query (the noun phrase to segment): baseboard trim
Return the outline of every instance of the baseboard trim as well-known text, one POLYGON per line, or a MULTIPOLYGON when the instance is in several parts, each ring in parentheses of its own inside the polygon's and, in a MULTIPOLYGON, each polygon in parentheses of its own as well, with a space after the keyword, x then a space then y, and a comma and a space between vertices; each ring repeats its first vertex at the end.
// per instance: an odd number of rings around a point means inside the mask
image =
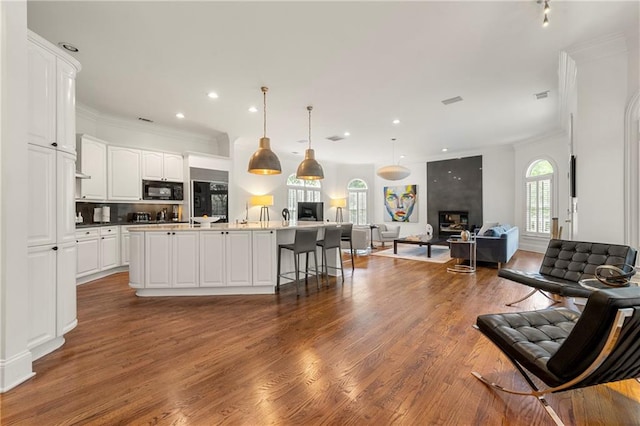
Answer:
POLYGON ((103 271, 98 272, 93 274, 77 278, 76 281, 76 285, 85 284, 95 280, 103 278, 116 273, 128 271, 129 269, 128 265, 124 265, 103 271))
POLYGON ((0 358, 0 393, 6 392, 35 376, 35 372, 32 371, 32 355, 30 351, 25 351, 5 360, 0 358))

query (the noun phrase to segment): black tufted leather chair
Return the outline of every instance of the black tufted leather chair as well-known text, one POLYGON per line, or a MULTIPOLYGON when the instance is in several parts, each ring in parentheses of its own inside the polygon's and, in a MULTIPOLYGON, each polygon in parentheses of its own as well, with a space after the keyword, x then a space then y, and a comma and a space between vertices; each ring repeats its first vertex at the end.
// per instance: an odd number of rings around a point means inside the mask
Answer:
POLYGON ((545 394, 640 377, 640 287, 595 291, 590 295, 582 315, 563 307, 528 312, 480 315, 475 326, 504 353, 521 373, 532 389, 528 392, 509 390, 489 381, 476 372, 471 373, 491 388, 511 393, 537 397, 557 424, 563 424, 544 398, 545 394), (540 391, 524 368, 550 387, 540 391))
POLYGON ((552 239, 549 243, 540 268, 539 272, 529 272, 506 268, 498 270, 498 276, 535 288, 521 299, 508 303, 510 305, 517 303, 531 296, 537 291, 544 291, 566 297, 588 297, 593 291, 580 285, 579 281, 586 278, 593 278, 597 266, 604 265, 635 265, 637 253, 635 249, 628 246, 611 244, 573 241, 552 239))

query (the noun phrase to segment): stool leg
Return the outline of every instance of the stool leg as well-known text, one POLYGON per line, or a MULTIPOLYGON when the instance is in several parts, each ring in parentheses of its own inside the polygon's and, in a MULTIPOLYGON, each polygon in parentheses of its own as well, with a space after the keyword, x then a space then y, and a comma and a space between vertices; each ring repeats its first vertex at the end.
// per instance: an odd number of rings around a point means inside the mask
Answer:
MULTIPOLYGON (((339 246, 335 249, 338 251, 340 265, 340 269, 342 278, 342 282, 344 285, 344 272, 342 258, 342 254, 341 249, 339 246)), ((353 266, 353 253, 351 253, 352 261, 352 268, 353 266)))
POLYGON ((350 252, 352 267, 352 272, 354 272, 354 253, 352 241, 350 238, 349 243, 350 241, 350 252))
POLYGON ((328 267, 327 262, 327 250, 325 246, 323 246, 322 249, 322 271, 324 275, 325 273, 327 288, 329 285, 328 267))
POLYGON ((305 275, 305 285, 309 284, 308 283, 308 274, 309 256, 309 252, 307 252, 306 255, 305 275))
MULTIPOLYGON (((315 266, 316 272, 318 267, 317 258, 317 254, 315 250, 314 250, 313 254, 314 256, 314 260, 315 266)), ((319 278, 317 272, 316 273, 316 280, 317 288, 319 291, 320 287, 319 282, 319 278)))
POLYGON ((294 260, 295 274, 296 290, 298 297, 299 295, 299 256, 298 254, 294 252, 294 260))
POLYGON ((281 252, 282 248, 280 247, 278 248, 277 261, 277 279, 276 292, 279 292, 280 283, 281 273, 281 252))

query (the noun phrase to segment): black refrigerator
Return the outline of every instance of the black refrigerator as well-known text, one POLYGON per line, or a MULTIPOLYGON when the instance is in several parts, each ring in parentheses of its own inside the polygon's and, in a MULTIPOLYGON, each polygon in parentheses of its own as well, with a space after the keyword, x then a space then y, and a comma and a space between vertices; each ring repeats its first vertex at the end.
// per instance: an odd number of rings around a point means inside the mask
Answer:
POLYGON ((221 218, 217 223, 224 223, 228 222, 228 182, 204 181, 200 181, 192 180, 192 197, 193 217, 200 217, 206 215, 210 217, 217 216, 221 218))

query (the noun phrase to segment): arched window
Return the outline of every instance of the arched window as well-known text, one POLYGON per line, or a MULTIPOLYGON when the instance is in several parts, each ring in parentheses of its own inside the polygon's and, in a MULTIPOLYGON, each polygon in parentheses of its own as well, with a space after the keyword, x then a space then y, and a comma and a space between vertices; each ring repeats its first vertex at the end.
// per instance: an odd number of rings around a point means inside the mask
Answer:
POLYGON ((352 179, 347 186, 348 194, 348 201, 349 221, 356 225, 362 225, 367 224, 367 196, 368 188, 366 182, 360 179, 352 179))
POLYGON ((543 159, 536 159, 528 167, 525 179, 526 217, 525 222, 526 232, 530 234, 537 234, 543 236, 548 236, 551 231, 552 204, 553 196, 553 182, 555 173, 553 165, 547 160, 543 159))
POLYGON ((297 218, 297 203, 306 201, 313 202, 321 202, 321 183, 317 180, 304 180, 296 178, 296 174, 292 174, 287 178, 288 196, 288 208, 292 218, 297 218))

